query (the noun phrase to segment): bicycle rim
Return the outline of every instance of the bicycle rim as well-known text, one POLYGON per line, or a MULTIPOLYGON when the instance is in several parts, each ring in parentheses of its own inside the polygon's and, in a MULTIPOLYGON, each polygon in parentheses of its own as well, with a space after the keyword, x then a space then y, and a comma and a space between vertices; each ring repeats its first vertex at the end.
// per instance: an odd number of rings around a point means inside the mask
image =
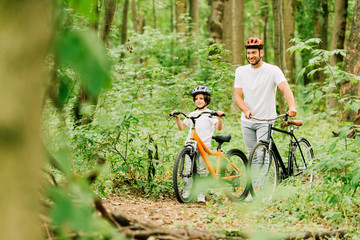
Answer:
POLYGON ((309 142, 305 139, 301 139, 298 141, 299 145, 296 144, 296 145, 293 156, 293 162, 294 176, 298 176, 298 178, 301 182, 302 183, 313 182, 314 178, 314 176, 313 172, 309 171, 308 169, 313 163, 314 156, 312 147, 311 146, 309 142))
POLYGON ((251 171, 251 183, 253 188, 252 195, 272 195, 276 188, 279 181, 279 175, 278 164, 275 156, 273 152, 269 148, 269 144, 262 142, 258 142, 252 149, 250 153, 249 160, 250 167, 251 171))
POLYGON ((233 166, 225 159, 221 159, 220 178, 221 176, 221 186, 225 192, 228 197, 233 200, 243 200, 247 196, 250 189, 251 185, 249 181, 249 177, 247 171, 247 165, 248 163, 246 155, 241 151, 237 149, 233 149, 228 152, 226 156, 231 162, 235 166, 233 166))
POLYGON ((194 197, 193 188, 195 184, 195 179, 191 167, 192 166, 191 161, 192 163, 191 148, 183 148, 177 155, 174 165, 173 172, 173 186, 175 195, 177 199, 180 203, 188 203, 192 201, 194 197))

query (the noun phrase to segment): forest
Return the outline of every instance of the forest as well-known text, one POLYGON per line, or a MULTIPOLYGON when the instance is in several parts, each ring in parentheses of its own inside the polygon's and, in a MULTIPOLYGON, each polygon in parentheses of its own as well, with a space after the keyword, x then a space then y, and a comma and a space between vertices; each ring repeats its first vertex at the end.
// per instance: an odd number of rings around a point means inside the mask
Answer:
MULTIPOLYGON (((0 239, 219 239, 360 239, 360 197, 358 189, 360 182, 360 14, 360 0, 110 0, 29 0, 17 1, 5 0, 0 3, 0 103, 2 111, 0 115, 1 190, 0 207, 0 239), (254 197, 252 201, 235 201, 222 192, 210 187, 206 194, 206 203, 179 203, 174 195, 173 168, 177 153, 183 148, 188 132, 178 130, 175 119, 168 116, 174 110, 189 113, 196 107, 190 92, 197 86, 208 86, 212 99, 208 108, 226 113, 221 131, 215 130, 214 134, 231 134, 231 141, 223 144, 224 152, 234 148, 239 149, 248 156, 241 130, 241 111, 234 101, 235 68, 248 64, 244 42, 251 37, 259 37, 264 43, 263 61, 278 66, 284 74, 294 95, 297 112, 295 119, 303 119, 303 125, 295 130, 296 136, 305 137, 311 144, 314 155, 313 162, 306 171, 314 175, 314 181, 299 184, 296 176, 280 182, 271 198, 254 197)), ((285 135, 273 133, 282 157, 286 160, 289 138, 285 135)), ((289 108, 282 93, 278 89, 276 99, 278 114, 286 113, 289 108)), ((216 143, 212 141, 212 149, 216 150, 216 143)))

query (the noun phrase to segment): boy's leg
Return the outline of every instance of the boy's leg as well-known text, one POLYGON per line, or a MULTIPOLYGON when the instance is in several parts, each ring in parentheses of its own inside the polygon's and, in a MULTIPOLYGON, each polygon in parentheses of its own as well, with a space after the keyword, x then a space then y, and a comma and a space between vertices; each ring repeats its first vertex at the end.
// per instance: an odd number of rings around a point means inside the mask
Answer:
POLYGON ((206 181, 204 181, 208 174, 207 166, 206 165, 200 153, 198 153, 198 159, 197 164, 198 162, 197 172, 199 175, 198 187, 198 191, 197 202, 200 203, 205 203, 205 192, 206 190, 204 186, 206 186, 207 185, 203 183, 206 181))

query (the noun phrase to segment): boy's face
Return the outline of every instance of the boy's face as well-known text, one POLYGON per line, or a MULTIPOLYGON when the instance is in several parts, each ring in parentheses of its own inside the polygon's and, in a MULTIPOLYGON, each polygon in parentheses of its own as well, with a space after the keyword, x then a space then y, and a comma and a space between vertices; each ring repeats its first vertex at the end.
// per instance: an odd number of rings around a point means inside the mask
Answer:
POLYGON ((204 106, 205 104, 205 98, 203 94, 198 94, 195 96, 195 100, 194 101, 197 107, 200 108, 204 106))

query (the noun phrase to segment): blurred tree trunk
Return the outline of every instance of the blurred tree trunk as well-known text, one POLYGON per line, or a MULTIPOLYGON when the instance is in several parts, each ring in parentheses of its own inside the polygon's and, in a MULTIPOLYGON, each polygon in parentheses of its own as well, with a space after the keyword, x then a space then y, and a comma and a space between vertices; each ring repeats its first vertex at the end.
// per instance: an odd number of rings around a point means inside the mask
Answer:
MULTIPOLYGON (((345 33, 346 29, 347 9, 348 4, 348 0, 336 0, 335 7, 334 25, 333 26, 332 38, 330 50, 340 49, 344 49, 345 33)), ((343 57, 339 54, 336 55, 333 55, 330 59, 330 63, 333 67, 334 66, 338 63, 343 61, 343 57)), ((334 109, 337 105, 338 101, 333 96, 329 96, 329 107, 330 109, 334 109)), ((330 93, 334 93, 336 92, 336 88, 334 87, 330 87, 330 93)), ((330 79, 330 84, 334 86, 334 81, 332 77, 330 79)))
MULTIPOLYGON (((354 11, 353 20, 350 34, 347 46, 347 55, 345 59, 344 66, 344 70, 357 76, 360 76, 360 43, 359 45, 360 39, 360 0, 356 0, 354 11)), ((342 96, 347 96, 360 100, 360 81, 354 82, 346 81, 341 87, 341 92, 342 96)), ((358 108, 358 111, 348 110, 341 114, 340 115, 340 120, 345 121, 353 122, 359 124, 360 118, 360 111, 358 108)))
POLYGON ((136 32, 137 34, 138 30, 138 22, 137 18, 136 5, 136 0, 132 0, 132 5, 131 3, 132 10, 132 14, 133 26, 134 32, 136 32))
POLYGON ((51 28, 56 24, 49 22, 54 18, 52 6, 50 7, 51 1, 43 0, 28 0, 18 1, 6 0, 1 2, 0 13, 0 20, 1 24, 0 31, 0 107, 1 111, 0 118, 0 150, 1 156, 0 179, 0 190, 1 194, 0 203, 0 239, 9 240, 34 240, 43 239, 40 229, 40 202, 41 172, 43 156, 40 137, 40 132, 42 119, 41 106, 41 98, 44 85, 49 77, 45 72, 45 67, 46 58, 49 52, 53 33, 51 28))
MULTIPOLYGON (((295 37, 295 24, 296 14, 297 4, 297 0, 285 0, 284 3, 284 24, 285 46, 285 50, 294 45, 289 43, 289 41, 295 37)), ((285 56, 286 68, 285 75, 289 82, 295 84, 295 71, 294 73, 295 65, 295 54, 291 55, 290 52, 285 52, 285 56)))
POLYGON ((153 11, 153 15, 154 29, 158 28, 157 27, 157 22, 156 9, 155 0, 153 0, 152 2, 153 4, 152 5, 153 9, 152 7, 153 11))
MULTIPOLYGON (((328 32, 328 0, 321 0, 316 2, 317 5, 314 6, 313 15, 313 20, 314 34, 316 38, 320 38, 322 41, 320 45, 321 50, 322 49, 327 50, 328 44, 327 38, 328 32)), ((323 84, 325 80, 325 74, 321 71, 317 71, 314 75, 314 80, 323 84)), ((324 68, 324 65, 319 66, 324 68)))
POLYGON ((184 17, 186 13, 187 9, 187 1, 185 0, 177 0, 178 1, 175 1, 176 10, 175 8, 176 16, 176 31, 179 33, 183 33, 185 36, 186 26, 186 25, 184 17))
POLYGON ((261 22, 260 24, 261 19, 260 16, 261 16, 259 7, 260 5, 259 0, 255 0, 253 1, 254 5, 254 13, 255 15, 253 19, 252 19, 254 26, 253 30, 251 35, 260 38, 260 32, 261 22))
MULTIPOLYGON (((272 0, 275 28, 275 43, 274 47, 275 57, 275 64, 280 67, 280 68, 283 72, 286 70, 285 55, 285 43, 284 30, 283 13, 283 9, 282 0, 272 0)), ((285 112, 285 106, 283 94, 281 91, 277 91, 277 97, 280 114, 285 112)))
POLYGON ((268 33, 268 25, 269 7, 269 0, 264 0, 261 13, 263 17, 262 22, 263 20, 263 34, 262 39, 264 43, 264 61, 267 62, 267 50, 268 36, 267 31, 268 33))
POLYGON ((233 8, 234 10, 233 15, 234 13, 233 20, 233 49, 234 59, 233 63, 237 65, 244 65, 244 45, 245 41, 244 32, 244 0, 233 0, 233 8))
MULTIPOLYGON (((101 39, 104 41, 105 45, 108 45, 108 38, 113 21, 116 9, 116 0, 105 0, 105 12, 103 21, 102 25, 101 34, 101 39)), ((129 0, 125 0, 127 1, 129 0)))
POLYGON ((208 23, 208 28, 210 37, 213 38, 214 43, 219 43, 220 45, 223 41, 222 37, 223 35, 223 26, 224 6, 224 1, 226 0, 212 0, 211 7, 211 14, 208 23))
POLYGON ((191 30, 193 34, 198 35, 199 29, 199 0, 190 0, 190 8, 191 26, 191 30))
POLYGON ((129 0, 125 0, 123 11, 123 15, 121 31, 121 44, 125 44, 127 40, 127 26, 128 14, 129 4, 129 0))
POLYGON ((100 12, 99 5, 99 0, 94 0, 92 8, 92 18, 90 20, 89 28, 97 32, 99 28, 99 16, 100 12))
POLYGON ((224 55, 224 60, 228 62, 232 62, 233 60, 232 51, 233 53, 233 4, 233 0, 224 0, 224 14, 223 23, 222 40, 224 44, 224 48, 232 52, 231 53, 231 54, 224 55))

